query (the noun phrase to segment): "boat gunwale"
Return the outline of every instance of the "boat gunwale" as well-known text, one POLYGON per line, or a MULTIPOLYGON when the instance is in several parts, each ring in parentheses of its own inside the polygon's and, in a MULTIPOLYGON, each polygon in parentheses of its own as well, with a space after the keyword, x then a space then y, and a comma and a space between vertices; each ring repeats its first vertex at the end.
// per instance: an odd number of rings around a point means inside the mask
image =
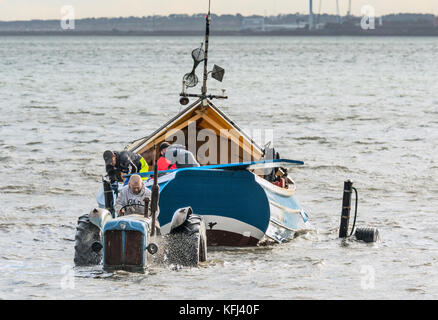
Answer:
POLYGON ((289 197, 295 195, 296 190, 296 186, 294 182, 293 187, 295 188, 291 189, 282 188, 268 181, 254 173, 256 177, 256 181, 260 184, 265 188, 266 187, 269 191, 279 195, 282 196, 289 197))

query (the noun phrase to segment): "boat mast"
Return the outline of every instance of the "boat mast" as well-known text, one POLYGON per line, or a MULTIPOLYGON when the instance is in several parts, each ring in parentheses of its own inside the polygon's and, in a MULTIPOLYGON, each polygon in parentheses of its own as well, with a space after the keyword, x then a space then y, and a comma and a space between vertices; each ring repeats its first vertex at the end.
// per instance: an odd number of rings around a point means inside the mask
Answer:
POLYGON ((202 99, 203 101, 206 97, 207 91, 207 80, 208 72, 207 68, 208 56, 209 36, 210 28, 210 8, 211 0, 209 0, 209 3, 208 12, 206 16, 206 22, 205 43, 205 48, 204 61, 204 65, 203 84, 201 93, 202 95, 202 99))
POLYGON ((185 105, 189 102, 189 97, 195 97, 200 98, 204 106, 208 105, 207 104, 207 99, 227 99, 228 97, 224 94, 225 90, 224 89, 222 95, 215 95, 207 94, 207 84, 208 74, 212 72, 212 77, 222 83, 222 80, 225 70, 215 64, 212 71, 208 71, 208 51, 209 43, 210 23, 211 19, 210 14, 210 8, 211 0, 209 0, 208 12, 206 16, 206 23, 205 42, 204 57, 203 84, 201 90, 201 94, 194 94, 186 93, 185 90, 186 88, 195 86, 198 82, 198 79, 194 73, 196 67, 202 60, 199 61, 198 62, 192 51, 192 56, 195 62, 194 68, 191 73, 186 74, 183 79, 183 89, 180 95, 180 104, 185 105), (196 80, 193 85, 188 86, 185 81, 186 76, 188 78, 195 78, 196 80))

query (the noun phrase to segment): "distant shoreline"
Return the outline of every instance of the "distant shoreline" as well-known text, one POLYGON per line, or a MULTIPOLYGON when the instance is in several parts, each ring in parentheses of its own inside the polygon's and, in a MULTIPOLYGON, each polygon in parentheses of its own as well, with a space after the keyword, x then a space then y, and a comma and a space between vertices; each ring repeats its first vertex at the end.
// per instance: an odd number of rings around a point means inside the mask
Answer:
MULTIPOLYGON (((235 36, 244 37, 259 36, 263 37, 276 36, 367 36, 422 36, 433 37, 438 36, 438 16, 431 14, 392 14, 366 20, 365 17, 331 15, 327 14, 313 15, 313 27, 309 28, 309 15, 299 13, 273 16, 216 15, 212 14, 212 26, 209 33, 214 36, 235 36), (366 30, 362 26, 375 28, 366 30)), ((87 18, 72 20, 40 20, 18 21, 0 21, 0 36, 199 36, 204 36, 205 28, 205 14, 188 15, 184 14, 172 14, 167 16, 157 16, 105 18, 87 18)))
MULTIPOLYGON (((438 37, 438 28, 422 30, 388 30, 384 29, 366 30, 345 30, 341 31, 335 30, 321 30, 311 32, 307 30, 256 32, 222 31, 210 32, 214 36, 238 36, 243 37, 262 36, 266 37, 273 36, 346 36, 353 36, 364 37, 371 36, 378 37, 393 36, 438 37)), ((151 32, 145 31, 66 31, 0 31, 0 36, 65 36, 69 37, 80 36, 203 36, 205 33, 198 31, 155 31, 151 32)))

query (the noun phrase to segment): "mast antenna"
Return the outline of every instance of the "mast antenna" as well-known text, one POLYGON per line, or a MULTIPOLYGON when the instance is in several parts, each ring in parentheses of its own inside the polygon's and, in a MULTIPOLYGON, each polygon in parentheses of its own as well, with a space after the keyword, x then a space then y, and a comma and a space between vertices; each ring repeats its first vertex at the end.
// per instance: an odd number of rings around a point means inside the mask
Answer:
POLYGON ((205 35, 204 50, 202 50, 202 46, 192 51, 192 57, 194 61, 192 72, 185 74, 183 78, 183 84, 180 101, 181 105, 185 105, 189 103, 189 97, 194 97, 201 98, 201 99, 205 105, 208 99, 227 99, 228 97, 224 95, 224 90, 222 95, 215 95, 207 94, 207 82, 208 76, 211 72, 213 78, 221 83, 225 72, 224 69, 216 65, 213 66, 213 70, 208 71, 208 51, 209 43, 210 25, 211 19, 210 14, 211 0, 209 0, 208 11, 206 18, 206 28, 205 35), (186 92, 185 89, 196 86, 198 82, 198 79, 195 73, 195 70, 198 64, 204 60, 203 80, 203 84, 201 90, 201 94, 191 94, 186 92))
POLYGON ((207 92, 207 80, 208 72, 207 68, 208 58, 209 36, 210 28, 210 20, 211 22, 210 15, 210 10, 211 0, 209 0, 208 12, 206 16, 206 28, 205 37, 205 41, 204 68, 203 80, 202 93, 202 97, 204 100, 207 92))

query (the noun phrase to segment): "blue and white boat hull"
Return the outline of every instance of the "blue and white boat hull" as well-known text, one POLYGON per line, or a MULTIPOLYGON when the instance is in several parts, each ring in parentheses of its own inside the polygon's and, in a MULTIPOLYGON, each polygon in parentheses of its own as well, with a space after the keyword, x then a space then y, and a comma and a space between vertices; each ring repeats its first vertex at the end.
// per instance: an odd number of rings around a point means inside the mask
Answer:
MULTIPOLYGON (((208 246, 256 246, 261 240, 269 239, 280 243, 292 239, 296 231, 302 228, 309 218, 295 198, 295 186, 292 182, 288 189, 278 187, 248 170, 228 170, 200 167, 175 170, 159 178, 160 194, 159 204, 160 212, 158 217, 163 235, 168 233, 174 212, 179 208, 191 206, 194 213, 203 216, 206 225, 208 246)), ((100 207, 104 206, 103 192, 97 197, 100 207)), ((145 183, 149 188, 153 183, 150 181, 145 183)))
POLYGON ((159 220, 164 234, 169 227, 172 216, 176 209, 190 205, 195 213, 203 216, 206 224, 208 245, 221 246, 253 246, 266 237, 277 242, 282 242, 293 238, 295 231, 301 228, 308 219, 307 215, 299 205, 294 196, 295 189, 283 189, 272 184, 249 171, 203 170, 195 168, 179 170, 165 177, 167 181, 160 183, 160 211, 159 220))

